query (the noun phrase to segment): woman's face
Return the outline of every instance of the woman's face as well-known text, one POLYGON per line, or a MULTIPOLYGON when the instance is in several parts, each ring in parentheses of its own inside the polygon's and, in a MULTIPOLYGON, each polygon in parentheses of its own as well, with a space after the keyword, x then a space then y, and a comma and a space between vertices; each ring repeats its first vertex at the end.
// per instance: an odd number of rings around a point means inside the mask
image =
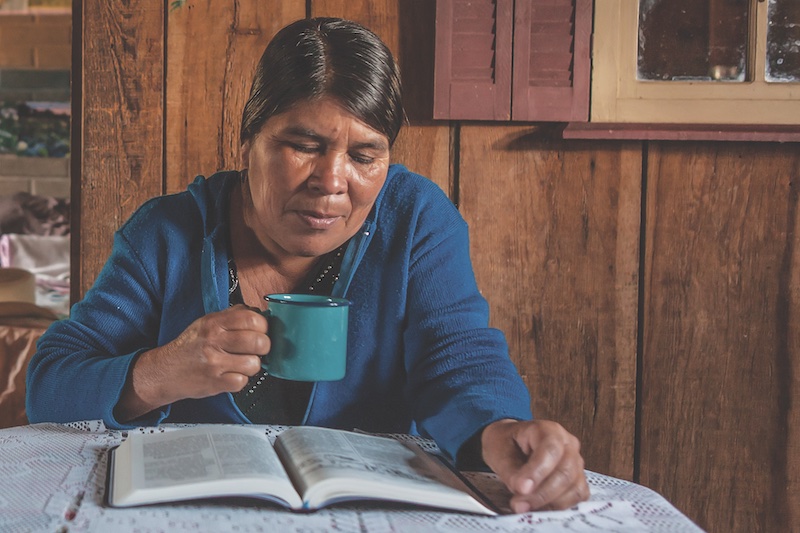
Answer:
POLYGON ((389 161, 389 144, 386 136, 372 129, 328 97, 319 100, 300 102, 287 111, 269 119, 255 137, 243 145, 243 166, 248 169, 249 179, 243 186, 249 188, 252 205, 245 200, 244 211, 245 221, 268 251, 277 257, 295 256, 314 257, 322 255, 337 248, 357 232, 365 220, 387 176, 389 161))

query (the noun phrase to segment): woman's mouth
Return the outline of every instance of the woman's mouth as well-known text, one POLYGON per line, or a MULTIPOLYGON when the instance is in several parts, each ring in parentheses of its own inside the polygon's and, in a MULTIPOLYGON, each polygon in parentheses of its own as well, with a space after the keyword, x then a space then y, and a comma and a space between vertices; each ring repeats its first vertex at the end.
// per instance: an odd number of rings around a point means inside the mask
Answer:
POLYGON ((298 211, 297 213, 299 217, 306 225, 312 229, 323 230, 328 229, 336 223, 342 216, 332 214, 309 211, 298 211))

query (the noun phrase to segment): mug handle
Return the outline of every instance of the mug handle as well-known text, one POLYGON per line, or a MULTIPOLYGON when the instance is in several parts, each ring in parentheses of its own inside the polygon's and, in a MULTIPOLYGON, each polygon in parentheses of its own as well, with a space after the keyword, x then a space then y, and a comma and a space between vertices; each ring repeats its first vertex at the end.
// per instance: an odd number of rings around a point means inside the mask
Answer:
MULTIPOLYGON (((268 353, 261 356, 262 363, 261 366, 263 370, 268 370, 267 365, 263 358, 269 357, 269 353, 268 353)), ((264 310, 262 314, 266 317, 268 318, 272 316, 272 314, 268 304, 268 308, 264 310)), ((267 300, 267 298, 265 295, 264 299, 267 300)))

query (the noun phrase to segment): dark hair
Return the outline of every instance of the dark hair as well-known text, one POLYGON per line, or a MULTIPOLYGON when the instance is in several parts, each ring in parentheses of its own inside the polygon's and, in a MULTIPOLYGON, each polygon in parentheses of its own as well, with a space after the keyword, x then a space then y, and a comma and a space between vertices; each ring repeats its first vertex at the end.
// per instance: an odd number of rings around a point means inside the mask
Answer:
POLYGON ((405 118, 401 98, 401 83, 398 67, 388 47, 370 30, 355 22, 334 18, 313 18, 299 20, 281 29, 267 46, 257 66, 249 98, 243 110, 240 139, 242 143, 252 139, 261 129, 268 119, 287 110, 298 102, 329 96, 335 98, 344 108, 370 127, 386 136, 392 146, 405 118))

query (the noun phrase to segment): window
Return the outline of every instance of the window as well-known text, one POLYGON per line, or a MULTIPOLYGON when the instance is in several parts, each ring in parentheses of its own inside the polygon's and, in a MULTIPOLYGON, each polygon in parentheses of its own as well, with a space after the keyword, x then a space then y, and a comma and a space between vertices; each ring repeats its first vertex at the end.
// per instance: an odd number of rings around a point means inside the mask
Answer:
POLYGON ((800 1, 790 0, 596 0, 592 84, 591 121, 603 123, 769 124, 800 124, 800 1))

